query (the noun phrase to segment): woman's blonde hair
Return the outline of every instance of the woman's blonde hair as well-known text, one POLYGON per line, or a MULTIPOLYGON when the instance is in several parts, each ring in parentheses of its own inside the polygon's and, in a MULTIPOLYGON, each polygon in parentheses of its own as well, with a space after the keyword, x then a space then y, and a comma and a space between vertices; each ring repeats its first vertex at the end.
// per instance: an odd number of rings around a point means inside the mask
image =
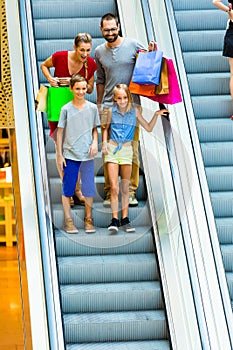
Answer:
MULTIPOLYGON (((86 33, 80 33, 75 37, 74 41, 74 45, 77 49, 81 43, 83 43, 90 44, 92 48, 92 38, 90 34, 86 33)), ((88 61, 87 61, 83 63, 85 74, 85 79, 88 79, 88 61)))
POLYGON ((118 90, 124 90, 127 95, 128 99, 128 103, 127 105, 126 112, 128 112, 134 107, 133 102, 132 96, 127 85, 125 84, 118 84, 114 87, 113 92, 113 99, 117 91, 118 90))
POLYGON ((86 33, 79 33, 75 38, 74 40, 74 44, 77 48, 78 47, 80 43, 88 43, 92 45, 92 38, 90 34, 86 33))

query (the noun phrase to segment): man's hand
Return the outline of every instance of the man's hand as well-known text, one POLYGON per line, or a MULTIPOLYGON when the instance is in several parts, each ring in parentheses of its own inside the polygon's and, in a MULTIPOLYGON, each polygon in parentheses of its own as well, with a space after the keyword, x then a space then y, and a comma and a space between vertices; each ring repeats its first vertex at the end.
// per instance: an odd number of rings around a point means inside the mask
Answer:
POLYGON ((156 51, 157 49, 157 45, 156 41, 152 40, 151 40, 148 45, 148 51, 156 51))

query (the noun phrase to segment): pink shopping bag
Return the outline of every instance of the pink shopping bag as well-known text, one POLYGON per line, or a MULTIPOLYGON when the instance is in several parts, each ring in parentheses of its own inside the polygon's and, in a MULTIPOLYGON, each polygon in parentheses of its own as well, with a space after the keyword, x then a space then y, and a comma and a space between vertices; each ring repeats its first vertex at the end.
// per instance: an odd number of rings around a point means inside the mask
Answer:
POLYGON ((153 96, 144 96, 146 97, 157 102, 165 104, 175 104, 183 101, 182 100, 182 99, 179 85, 174 65, 172 59, 168 58, 166 58, 167 63, 168 77, 169 93, 160 95, 156 94, 153 96))

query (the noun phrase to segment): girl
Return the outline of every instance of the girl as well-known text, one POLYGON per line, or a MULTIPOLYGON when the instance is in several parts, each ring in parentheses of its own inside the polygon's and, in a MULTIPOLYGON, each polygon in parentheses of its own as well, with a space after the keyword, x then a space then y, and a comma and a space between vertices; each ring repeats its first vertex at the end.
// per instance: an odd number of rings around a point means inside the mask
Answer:
POLYGON ((107 164, 110 182, 111 196, 110 200, 112 213, 112 220, 108 228, 108 230, 117 232, 120 226, 127 232, 133 232, 136 230, 131 225, 128 217, 129 195, 129 183, 131 174, 133 150, 132 149, 132 142, 137 121, 142 125, 145 130, 151 132, 154 127, 159 115, 167 116, 168 110, 166 109, 162 109, 155 112, 150 122, 147 122, 142 116, 140 107, 134 107, 132 97, 127 85, 123 84, 117 84, 113 90, 113 94, 114 106, 108 110, 107 123, 106 127, 103 131, 102 153, 104 154, 104 160, 107 164), (118 218, 118 173, 120 170, 121 182, 121 190, 122 212, 121 223, 118 218), (108 143, 108 132, 110 128, 110 138, 108 143))

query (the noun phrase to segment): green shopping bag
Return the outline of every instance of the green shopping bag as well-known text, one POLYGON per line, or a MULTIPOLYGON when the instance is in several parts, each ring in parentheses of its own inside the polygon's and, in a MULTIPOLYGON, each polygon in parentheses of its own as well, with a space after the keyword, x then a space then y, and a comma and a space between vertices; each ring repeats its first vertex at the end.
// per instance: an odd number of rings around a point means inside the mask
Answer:
POLYGON ((73 99, 73 92, 71 92, 69 87, 49 87, 48 91, 47 102, 47 120, 55 122, 59 121, 60 113, 62 107, 73 99))

